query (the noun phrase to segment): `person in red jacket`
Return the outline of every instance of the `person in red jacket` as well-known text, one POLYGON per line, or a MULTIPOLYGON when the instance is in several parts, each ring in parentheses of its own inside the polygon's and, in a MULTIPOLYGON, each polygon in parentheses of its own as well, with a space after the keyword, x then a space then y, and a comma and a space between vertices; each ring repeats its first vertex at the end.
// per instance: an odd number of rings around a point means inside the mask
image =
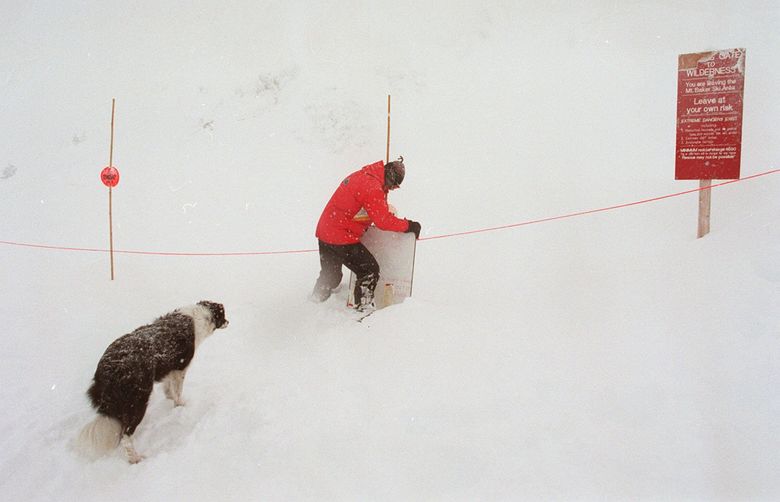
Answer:
POLYGON ((385 164, 381 161, 374 162, 347 176, 340 184, 325 207, 318 222, 315 234, 318 240, 321 270, 312 295, 313 301, 322 302, 327 300, 343 278, 342 265, 355 272, 356 280, 354 295, 356 309, 363 310, 373 307, 374 292, 379 278, 379 266, 375 258, 359 240, 372 223, 382 230, 414 233, 418 239, 421 228, 420 223, 410 220, 397 218, 389 209, 387 202, 387 193, 400 187, 405 175, 405 167, 402 158, 385 164), (362 208, 367 214, 366 218, 354 218, 362 208))

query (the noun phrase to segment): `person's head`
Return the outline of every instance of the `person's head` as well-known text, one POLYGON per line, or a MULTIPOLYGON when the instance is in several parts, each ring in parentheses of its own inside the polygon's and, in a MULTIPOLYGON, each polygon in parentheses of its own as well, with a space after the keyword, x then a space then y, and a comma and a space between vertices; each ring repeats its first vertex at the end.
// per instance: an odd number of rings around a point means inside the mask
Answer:
POLYGON ((393 190, 399 187, 403 181, 405 174, 405 168, 402 155, 398 160, 392 161, 388 163, 384 166, 384 187, 388 190, 393 190))

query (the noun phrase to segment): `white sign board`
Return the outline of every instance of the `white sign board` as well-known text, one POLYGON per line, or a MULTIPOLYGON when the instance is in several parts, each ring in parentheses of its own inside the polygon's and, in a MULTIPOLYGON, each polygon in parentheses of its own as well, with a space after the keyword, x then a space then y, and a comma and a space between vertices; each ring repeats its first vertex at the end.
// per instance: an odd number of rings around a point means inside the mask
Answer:
MULTIPOLYGON (((375 307, 380 309, 390 305, 402 302, 404 298, 411 296, 413 279, 416 244, 414 233, 407 233, 384 231, 372 226, 366 232, 360 240, 374 256, 379 264, 380 268, 380 276, 375 293, 375 307)), ((350 272, 348 306, 354 307, 354 290, 356 279, 354 273, 350 272)))

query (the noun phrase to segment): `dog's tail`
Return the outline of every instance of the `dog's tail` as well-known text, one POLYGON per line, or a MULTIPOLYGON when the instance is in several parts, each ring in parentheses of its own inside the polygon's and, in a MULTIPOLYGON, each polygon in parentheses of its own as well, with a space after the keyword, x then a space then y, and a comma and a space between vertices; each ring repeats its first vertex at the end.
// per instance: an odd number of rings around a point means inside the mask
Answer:
POLYGON ((105 455, 114 449, 120 444, 123 428, 119 420, 101 414, 97 414, 96 418, 82 429, 77 440, 77 444, 78 450, 87 456, 93 458, 105 455))

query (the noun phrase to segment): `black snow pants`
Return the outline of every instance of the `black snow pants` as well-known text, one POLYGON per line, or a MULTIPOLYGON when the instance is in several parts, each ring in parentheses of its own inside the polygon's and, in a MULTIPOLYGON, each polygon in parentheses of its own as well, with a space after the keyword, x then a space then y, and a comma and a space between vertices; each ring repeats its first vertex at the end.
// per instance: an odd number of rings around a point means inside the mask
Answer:
POLYGON ((325 301, 331 294, 332 290, 339 285, 343 277, 342 266, 346 267, 356 274, 356 282, 354 292, 355 306, 360 307, 373 303, 375 289, 379 279, 379 265, 375 258, 362 243, 342 245, 331 245, 319 240, 319 251, 321 270, 313 292, 313 297, 320 302, 325 301))

